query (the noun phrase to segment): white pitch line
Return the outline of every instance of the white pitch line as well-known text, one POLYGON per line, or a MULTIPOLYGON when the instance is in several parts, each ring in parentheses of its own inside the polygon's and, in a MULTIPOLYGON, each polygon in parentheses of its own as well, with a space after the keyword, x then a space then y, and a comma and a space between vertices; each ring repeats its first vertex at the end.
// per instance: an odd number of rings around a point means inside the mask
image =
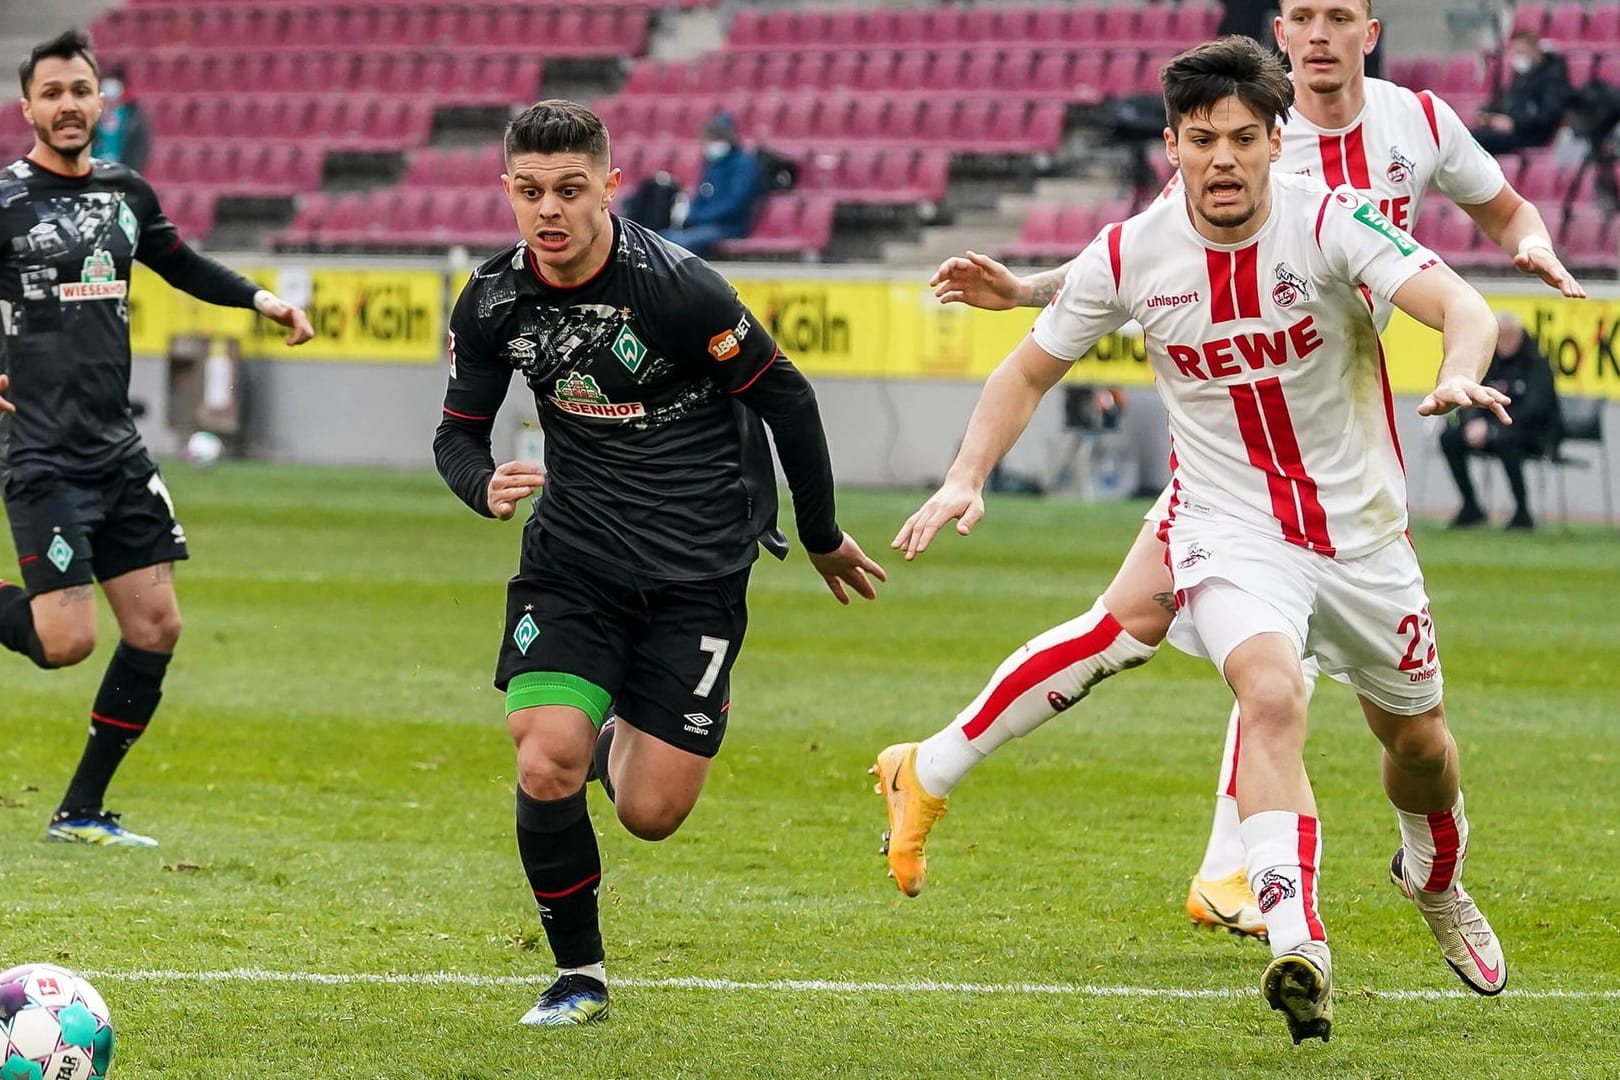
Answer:
MULTIPOLYGON (((1107 998, 1236 999, 1255 997, 1255 991, 1232 989, 1195 989, 1066 984, 944 982, 940 981, 868 982, 825 980, 770 980, 752 981, 691 977, 643 978, 611 978, 611 986, 641 989, 677 989, 845 994, 910 993, 977 995, 1065 996, 1107 998)), ((212 971, 149 970, 84 972, 90 979, 114 982, 186 982, 299 983, 314 985, 378 984, 385 985, 517 986, 549 984, 553 976, 549 973, 530 976, 492 976, 446 972, 409 973, 401 974, 286 972, 249 968, 212 971)), ((1620 1000, 1620 990, 1521 990, 1509 989, 1502 996, 1528 1000, 1620 1000)), ((1365 991, 1359 989, 1340 992, 1383 1000, 1433 1000, 1472 999, 1478 996, 1466 990, 1393 990, 1365 991)))

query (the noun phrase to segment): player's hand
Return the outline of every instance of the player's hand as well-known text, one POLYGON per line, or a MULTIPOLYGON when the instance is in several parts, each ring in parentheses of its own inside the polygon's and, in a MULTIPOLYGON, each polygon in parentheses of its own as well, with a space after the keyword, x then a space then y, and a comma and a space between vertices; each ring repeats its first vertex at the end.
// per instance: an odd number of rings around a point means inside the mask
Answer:
POLYGON ((498 467, 488 483, 487 500, 490 511, 499 520, 508 520, 513 517, 518 502, 530 496, 545 485, 546 475, 541 466, 519 461, 508 461, 498 467))
POLYGON ((810 561, 840 603, 846 605, 850 602, 846 584, 862 597, 870 600, 876 598, 876 591, 871 579, 886 582, 888 577, 882 567, 866 555, 854 539, 845 532, 840 547, 831 552, 809 555, 810 561))
MULTIPOLYGON (((15 405, 4 397, 0 395, 0 413, 16 413, 15 405)), ((9 376, 5 374, 0 374, 0 394, 9 388, 9 376)))
POLYGON ((1418 407, 1418 414, 1425 416, 1439 416, 1448 414, 1458 408, 1474 406, 1490 409, 1503 424, 1511 424, 1512 420, 1505 407, 1513 400, 1499 391, 1464 376, 1450 376, 1441 380, 1433 391, 1426 396, 1418 407))
POLYGON ((904 550, 906 562, 927 549, 934 537, 948 521, 957 520, 956 531, 965 537, 983 517, 985 511, 982 493, 976 487, 949 480, 920 508, 907 519, 891 543, 891 548, 904 550))
POLYGON ((1578 299, 1587 297, 1585 289, 1566 268, 1550 248, 1539 246, 1534 246, 1514 256, 1514 264, 1519 271, 1538 276, 1547 285, 1557 290, 1565 297, 1578 299))
POLYGON ((286 340, 286 345, 295 346, 311 340, 314 336, 314 330, 305 312, 273 294, 262 291, 255 298, 255 308, 267 318, 290 329, 290 333, 286 340))
POLYGON ((986 255, 967 250, 966 255, 949 258, 942 263, 929 282, 942 304, 958 302, 986 310, 1010 310, 1027 302, 1029 291, 1027 285, 1004 265, 986 255))

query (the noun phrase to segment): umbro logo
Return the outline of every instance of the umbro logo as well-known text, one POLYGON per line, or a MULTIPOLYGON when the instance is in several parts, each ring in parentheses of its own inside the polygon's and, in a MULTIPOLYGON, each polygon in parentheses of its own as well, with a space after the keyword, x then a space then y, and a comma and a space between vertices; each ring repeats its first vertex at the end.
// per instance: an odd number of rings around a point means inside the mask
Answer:
POLYGON ((708 715, 701 713, 685 714, 683 718, 686 722, 683 729, 691 734, 708 735, 714 722, 708 715))
POLYGON ((522 362, 535 360, 537 345, 533 340, 521 336, 511 340, 507 344, 512 360, 522 362))

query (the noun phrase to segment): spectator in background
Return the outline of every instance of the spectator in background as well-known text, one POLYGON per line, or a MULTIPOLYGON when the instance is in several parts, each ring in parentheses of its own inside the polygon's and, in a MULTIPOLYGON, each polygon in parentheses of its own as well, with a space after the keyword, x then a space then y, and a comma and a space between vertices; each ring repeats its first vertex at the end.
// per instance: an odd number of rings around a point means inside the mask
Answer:
POLYGON ((766 190, 765 177, 756 156, 743 148, 733 118, 722 111, 711 118, 704 131, 706 161, 699 185, 677 227, 661 230, 662 236, 701 257, 707 258, 715 244, 723 240, 746 236, 752 230, 758 205, 766 190))
POLYGON ((1488 516, 1478 503, 1467 464, 1469 452, 1489 454, 1502 461, 1516 509, 1507 525, 1509 529, 1534 529, 1527 499, 1523 471, 1525 458, 1553 453, 1559 437, 1560 415, 1551 366, 1517 316, 1506 311, 1498 314, 1499 329, 1495 356, 1482 384, 1512 397, 1507 409, 1513 424, 1506 426, 1488 409, 1461 409, 1441 434, 1440 445, 1464 502, 1451 526, 1457 528, 1483 525, 1488 516))
POLYGON ((1504 50, 1504 57, 1513 73, 1506 86, 1500 89, 1480 114, 1479 125, 1471 132, 1483 148, 1493 154, 1509 153, 1523 148, 1549 145, 1561 124, 1573 94, 1565 59, 1557 53, 1544 50, 1535 31, 1521 30, 1511 36, 1504 50))
POLYGON ((94 141, 93 156, 99 159, 122 163, 137 172, 144 171, 150 152, 151 142, 150 125, 142 107, 129 94, 122 69, 110 69, 102 81, 101 90, 104 101, 104 109, 94 141))

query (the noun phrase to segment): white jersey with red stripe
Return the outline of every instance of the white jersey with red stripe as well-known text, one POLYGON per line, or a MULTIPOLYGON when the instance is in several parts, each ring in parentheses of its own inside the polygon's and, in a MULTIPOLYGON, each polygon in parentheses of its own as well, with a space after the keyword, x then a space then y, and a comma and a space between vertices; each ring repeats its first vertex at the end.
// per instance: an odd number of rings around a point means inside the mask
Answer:
MULTIPOLYGON (((1460 207, 1486 203, 1500 193, 1507 182, 1498 161, 1480 146, 1451 106, 1428 90, 1416 92, 1384 80, 1367 78, 1363 108, 1349 125, 1334 130, 1315 125, 1295 107, 1282 127, 1282 153, 1273 171, 1317 177, 1330 188, 1348 184, 1366 196, 1397 227, 1409 231, 1415 226, 1426 192, 1432 187, 1460 207)), ((1394 311, 1390 305, 1378 304, 1375 314, 1380 331, 1386 326, 1394 311)), ((1175 173, 1164 189, 1165 198, 1181 195, 1181 175, 1175 173)))
POLYGON ((1031 330, 1038 346, 1062 360, 1080 357, 1105 335, 1133 319, 1140 322, 1157 389, 1170 418, 1174 496, 1165 526, 1181 515, 1232 522, 1328 556, 1349 558, 1375 550, 1401 534, 1406 526, 1405 483, 1395 436, 1393 406, 1371 308, 1437 259, 1347 186, 1329 192, 1314 179, 1271 173, 1271 210, 1257 234, 1239 245, 1216 245, 1196 232, 1185 199, 1162 199, 1123 223, 1110 226, 1072 262, 1062 288, 1031 330))
POLYGON ((1415 224, 1425 193, 1431 186, 1460 207, 1491 201, 1507 183, 1499 163, 1477 143, 1450 105, 1427 90, 1415 92, 1382 79, 1365 79, 1365 103, 1351 124, 1339 129, 1320 128, 1295 108, 1282 129, 1284 147, 1275 169, 1315 176, 1331 188, 1347 184, 1368 196, 1394 225, 1409 231, 1415 224))

